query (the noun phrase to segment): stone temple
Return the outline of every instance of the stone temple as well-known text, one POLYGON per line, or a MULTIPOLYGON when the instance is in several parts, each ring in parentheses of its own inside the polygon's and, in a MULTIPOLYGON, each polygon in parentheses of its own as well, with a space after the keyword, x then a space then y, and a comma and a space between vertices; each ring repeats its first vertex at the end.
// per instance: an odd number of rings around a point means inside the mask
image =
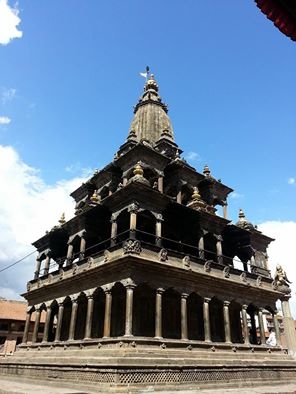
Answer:
POLYGON ((35 273, 24 296, 28 302, 27 317, 23 339, 15 355, 0 362, 0 373, 35 378, 96 384, 99 392, 136 392, 150 388, 156 391, 164 389, 170 390, 193 389, 209 384, 258 384, 265 381, 288 381, 296 377, 296 362, 292 356, 296 349, 294 326, 289 307, 290 289, 284 272, 279 266, 275 278, 270 277, 266 250, 272 239, 258 231, 247 219, 241 210, 236 225, 227 219, 227 197, 233 190, 214 177, 206 165, 201 174, 180 157, 182 151, 176 143, 166 104, 160 98, 158 85, 153 75, 149 75, 142 95, 134 108, 134 114, 126 141, 115 154, 113 161, 95 174, 70 195, 75 199, 75 216, 67 222, 63 215, 58 224, 33 244, 38 251, 35 273), (273 315, 277 346, 267 347, 264 314, 266 310, 273 315), (276 305, 281 299, 288 350, 281 347, 276 305), (33 314, 35 322, 32 341, 28 342, 28 330, 33 314), (40 321, 42 314, 45 322, 40 341, 40 321), (224 215, 217 215, 219 205, 224 215))

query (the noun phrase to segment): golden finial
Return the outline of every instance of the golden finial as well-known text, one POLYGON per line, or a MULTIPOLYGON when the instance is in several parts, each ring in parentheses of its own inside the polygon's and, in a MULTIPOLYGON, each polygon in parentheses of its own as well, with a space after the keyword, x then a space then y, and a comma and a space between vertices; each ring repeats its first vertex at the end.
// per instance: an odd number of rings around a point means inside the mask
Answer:
POLYGON ((60 226, 64 225, 66 222, 65 217, 65 213, 62 213, 62 214, 58 222, 59 222, 60 226))
POLYGON ((150 74, 149 78, 146 83, 145 90, 153 89, 154 90, 157 92, 158 90, 158 85, 154 78, 154 75, 152 74, 150 74))
POLYGON ((91 202, 96 203, 100 202, 99 201, 99 198, 96 190, 94 190, 94 192, 92 196, 90 198, 91 202))
POLYGON ((203 174, 207 177, 210 177, 211 172, 207 164, 204 166, 203 174))
POLYGON ((138 162, 135 166, 133 172, 134 175, 138 175, 143 176, 144 172, 142 166, 141 167, 140 162, 138 162))
POLYGON ((200 193, 199 195, 199 191, 197 187, 194 187, 193 189, 192 200, 195 201, 200 200, 201 198, 200 193))

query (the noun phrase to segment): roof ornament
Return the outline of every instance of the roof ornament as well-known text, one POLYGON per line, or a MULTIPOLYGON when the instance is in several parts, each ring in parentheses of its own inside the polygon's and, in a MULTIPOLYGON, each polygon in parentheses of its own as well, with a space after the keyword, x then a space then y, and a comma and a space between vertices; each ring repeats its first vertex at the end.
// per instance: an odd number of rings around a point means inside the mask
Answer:
POLYGON ((204 166, 203 173, 205 176, 205 177, 210 178, 211 176, 211 172, 208 165, 207 164, 204 166))
POLYGON ((99 197, 97 193, 97 190, 94 190, 93 194, 90 198, 90 200, 91 202, 96 204, 99 203, 99 197))
POLYGON ((66 222, 65 217, 65 213, 62 213, 61 217, 60 217, 59 221, 58 221, 60 226, 64 225, 66 222))
POLYGON ((144 184, 148 186, 150 186, 150 182, 144 177, 144 171, 142 166, 140 162, 136 162, 138 163, 134 166, 133 171, 134 176, 129 179, 128 184, 133 183, 131 182, 136 182, 144 184))
POLYGON ((246 219, 246 217, 244 212, 241 208, 239 211, 239 219, 236 225, 241 228, 250 231, 255 230, 254 225, 246 219))

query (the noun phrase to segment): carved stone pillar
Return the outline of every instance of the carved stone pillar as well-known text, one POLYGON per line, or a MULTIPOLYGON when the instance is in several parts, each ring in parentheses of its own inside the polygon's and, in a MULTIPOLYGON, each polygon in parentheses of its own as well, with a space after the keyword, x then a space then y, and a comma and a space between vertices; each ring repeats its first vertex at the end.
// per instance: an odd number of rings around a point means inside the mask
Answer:
POLYGON ((117 231, 118 227, 117 220, 117 216, 112 215, 111 218, 111 246, 114 246, 116 243, 117 231))
POLYGON ((77 318, 78 302, 78 298, 76 297, 74 298, 72 298, 72 306, 70 322, 69 333, 68 340, 74 340, 75 338, 75 330, 77 318))
POLYGON ((128 178, 125 176, 124 175, 122 182, 123 186, 126 186, 128 181, 128 178))
POLYGON ((135 285, 129 285, 127 286, 126 287, 126 306, 125 325, 125 332, 124 336, 130 336, 134 335, 132 333, 133 326, 132 328, 133 320, 132 322, 133 314, 133 291, 135 287, 135 285))
POLYGON ((188 294, 184 293, 182 293, 181 296, 181 339, 186 340, 188 339, 188 334, 187 315, 187 302, 188 294))
POLYGON ((103 337, 106 337, 104 338, 110 337, 111 327, 111 315, 112 299, 112 295, 111 290, 106 290, 105 293, 105 307, 104 324, 103 337))
POLYGON ((68 248, 67 252, 66 263, 67 266, 71 265, 73 257, 73 245, 71 242, 69 245, 68 243, 68 248))
POLYGON ((49 271, 51 256, 51 252, 49 252, 51 251, 47 252, 44 266, 44 275, 47 275, 49 271))
POLYGON ((158 189, 160 193, 163 193, 163 176, 159 176, 158 179, 158 189))
POLYGON ((38 308, 35 308, 35 321, 33 333, 32 338, 32 343, 36 343, 37 341, 38 331, 40 322, 40 318, 41 314, 40 308, 36 307, 38 308))
POLYGON ((91 337, 91 333, 92 323, 93 313, 94 301, 93 294, 90 294, 86 297, 88 298, 87 311, 86 321, 85 328, 85 334, 84 339, 90 339, 91 337))
POLYGON ((275 330, 276 342, 277 346, 281 346, 281 340, 279 324, 277 315, 277 311, 275 311, 273 315, 274 328, 275 330))
POLYGON ((61 330, 63 317, 64 307, 63 301, 58 303, 59 306, 57 322, 57 324, 55 336, 55 342, 60 341, 61 330))
POLYGON ((225 333, 225 342, 227 343, 231 343, 231 331, 229 313, 229 308, 230 302, 228 301, 224 301, 223 306, 224 325, 225 333))
POLYGON ((86 247, 86 233, 85 230, 81 236, 80 241, 80 245, 79 260, 80 260, 84 259, 86 247))
POLYGON ((182 202, 182 193, 181 189, 180 189, 177 194, 176 201, 177 203, 181 204, 182 202))
POLYGON ((155 242, 157 246, 161 246, 162 242, 161 243, 162 229, 162 224, 163 218, 161 214, 158 214, 156 218, 156 242, 155 242))
POLYGON ((222 264, 223 262, 222 244, 223 239, 221 235, 216 235, 216 240, 217 238, 216 244, 217 260, 217 262, 222 264))
POLYGON ((281 301, 283 316, 284 331, 285 333, 286 341, 289 352, 289 353, 295 357, 296 355, 296 343, 295 328, 293 319, 291 313, 288 298, 286 298, 281 300, 281 301))
POLYGON ((200 258, 203 259, 205 258, 204 245, 204 238, 205 237, 201 236, 198 243, 199 255, 200 258))
POLYGON ((27 309, 26 315, 26 319, 24 331, 22 343, 26 344, 28 340, 28 335, 30 326, 31 314, 32 314, 31 307, 27 309))
POLYGON ((209 311, 209 303, 211 300, 211 299, 206 297, 205 299, 204 297, 203 309, 204 327, 205 342, 210 342, 211 340, 210 322, 209 311))
POLYGON ((223 206, 223 217, 224 219, 228 219, 228 205, 226 200, 225 203, 223 206))
POLYGON ((247 317, 247 309, 248 305, 244 304, 243 306, 242 304, 242 316, 243 330, 244 342, 247 346, 248 345, 250 344, 249 333, 247 317))
POLYGON ((48 342, 49 324, 50 324, 51 316, 52 311, 51 306, 47 306, 46 319, 44 327, 43 337, 42 342, 48 342))
POLYGON ((36 266, 34 275, 34 279, 38 279, 40 274, 41 260, 39 257, 39 255, 36 260, 36 266))
POLYGON ((133 239, 135 238, 135 233, 137 225, 137 218, 138 206, 136 203, 132 203, 129 207, 128 211, 130 212, 130 238, 133 239))
POLYGON ((156 291, 156 301, 155 320, 155 338, 162 338, 162 295, 164 291, 164 289, 162 288, 158 288, 156 291))
POLYGON ((263 308, 259 308, 258 314, 259 328, 260 332, 261 344, 265 344, 266 343, 265 336, 265 332, 263 318, 263 308))

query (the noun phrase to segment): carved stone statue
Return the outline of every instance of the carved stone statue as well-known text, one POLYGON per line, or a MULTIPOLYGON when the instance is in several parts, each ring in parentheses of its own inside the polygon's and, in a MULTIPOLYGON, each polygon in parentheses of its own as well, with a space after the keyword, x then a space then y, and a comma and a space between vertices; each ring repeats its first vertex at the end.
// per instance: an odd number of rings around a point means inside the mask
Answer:
POLYGON ((286 293, 290 293, 291 291, 290 286, 289 286, 292 282, 288 280, 287 275, 283 268, 280 264, 277 264, 276 269, 274 280, 276 287, 279 291, 282 291, 286 293))

